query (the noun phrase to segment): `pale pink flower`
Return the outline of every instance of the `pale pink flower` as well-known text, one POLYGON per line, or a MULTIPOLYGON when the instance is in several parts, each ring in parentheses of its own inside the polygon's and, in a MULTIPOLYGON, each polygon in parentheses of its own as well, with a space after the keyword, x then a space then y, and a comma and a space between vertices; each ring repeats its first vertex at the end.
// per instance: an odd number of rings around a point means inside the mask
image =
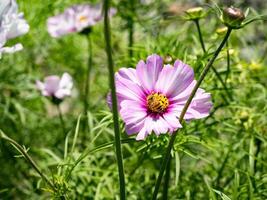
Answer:
MULTIPOLYGON (((103 18, 102 14, 101 5, 92 6, 88 4, 82 4, 80 5, 75 5, 71 7, 66 9, 63 13, 56 16, 50 17, 47 21, 47 25, 49 34, 53 37, 60 37, 67 34, 75 32, 80 32, 87 28, 94 26, 97 23, 103 18)), ((112 8, 110 11, 110 15, 114 15, 116 12, 116 10, 112 8)))
POLYGON ((41 92, 43 96, 49 96, 57 99, 62 100, 67 96, 69 96, 71 95, 71 91, 73 86, 73 82, 72 78, 68 73, 64 73, 61 78, 59 76, 53 75, 45 77, 44 82, 38 81, 36 81, 36 86, 41 92))
MULTIPOLYGON (((125 123, 127 135, 133 134, 137 133, 137 140, 143 140, 145 137, 153 132, 157 135, 169 133, 172 133, 183 126, 179 122, 179 117, 184 106, 196 82, 194 79, 194 73, 192 68, 179 60, 175 61, 174 65, 164 65, 161 56, 155 55, 148 56, 146 63, 142 60, 137 64, 136 69, 130 68, 123 68, 118 71, 115 76, 116 80, 116 87, 119 111, 122 118, 125 123)), ((194 119, 199 119, 208 116, 212 106, 210 94, 205 92, 203 89, 198 89, 196 94, 185 115, 184 119, 187 121, 194 119)))
POLYGON ((13 53, 22 49, 23 49, 22 45, 21 44, 17 44, 11 47, 5 47, 7 40, 26 34, 29 30, 29 26, 26 21, 23 17, 23 13, 19 13, 18 10, 18 6, 15 0, 1 0, 0 5, 0 58, 2 53, 13 53))

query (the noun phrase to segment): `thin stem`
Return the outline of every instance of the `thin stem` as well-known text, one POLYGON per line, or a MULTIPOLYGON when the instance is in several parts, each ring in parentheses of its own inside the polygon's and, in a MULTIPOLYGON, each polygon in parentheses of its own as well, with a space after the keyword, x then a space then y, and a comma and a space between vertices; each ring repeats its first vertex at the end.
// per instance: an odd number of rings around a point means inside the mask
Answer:
POLYGON ((88 58, 87 69, 86 76, 85 87, 84 104, 84 113, 86 117, 87 113, 90 103, 89 97, 90 93, 90 79, 92 64, 92 44, 90 34, 89 32, 88 35, 85 35, 87 39, 88 43, 88 58))
POLYGON ((134 8, 134 0, 130 0, 129 3, 130 4, 131 14, 128 18, 128 25, 129 33, 128 38, 129 36, 128 40, 128 44, 129 58, 132 59, 133 55, 133 51, 132 47, 133 49, 134 37, 134 22, 133 18, 134 8))
POLYGON ((106 45, 106 52, 108 60, 109 79, 112 99, 112 105, 113 117, 114 125, 115 141, 115 145, 118 168, 120 185, 120 199, 122 200, 126 200, 125 183, 124 170, 123 163, 123 159, 121 147, 120 132, 119 121, 118 116, 117 103, 116 92, 114 76, 113 61, 112 56, 111 41, 110 34, 111 36, 110 29, 108 13, 110 1, 108 0, 104 0, 103 8, 104 12, 104 30, 106 45))
POLYGON ((162 198, 163 200, 167 200, 168 199, 168 195, 169 183, 170 177, 171 165, 171 161, 172 159, 170 158, 167 164, 166 168, 165 177, 163 190, 163 194, 162 198))
POLYGON ((255 165, 254 163, 255 169, 255 173, 257 170, 257 162, 261 147, 262 141, 257 138, 255 138, 256 151, 255 154, 255 165))
POLYGON ((63 137, 65 135, 66 131, 65 124, 62 112, 60 108, 60 105, 58 104, 56 105, 58 112, 58 113, 60 120, 61 125, 63 133, 63 137))
POLYGON ((254 136, 251 136, 249 150, 249 171, 251 176, 253 176, 255 172, 255 156, 254 158, 255 154, 255 149, 254 140, 254 136))
POLYGON ((228 151, 225 158, 224 159, 221 166, 218 171, 218 174, 215 180, 215 186, 218 187, 219 187, 220 183, 220 180, 222 176, 223 171, 229 158, 229 156, 232 150, 232 146, 228 151))
MULTIPOLYGON (((231 28, 228 28, 226 35, 225 35, 223 40, 216 51, 215 52, 213 56, 208 63, 202 72, 188 99, 179 117, 179 122, 182 123, 187 110, 189 107, 199 87, 206 76, 212 65, 217 57, 224 46, 230 35, 232 30, 231 28)), ((174 133, 173 133, 170 140, 164 156, 163 159, 159 174, 156 182, 153 195, 152 200, 156 200, 159 189, 164 172, 166 168, 166 166, 170 158, 170 154, 174 144, 179 129, 174 133)))
POLYGON ((206 53, 206 50, 202 35, 201 29, 199 23, 199 19, 195 19, 197 20, 194 20, 195 24, 196 24, 199 37, 199 38, 203 52, 206 53))
MULTIPOLYGON (((219 81, 222 85, 226 92, 226 93, 230 100, 232 100, 232 97, 228 90, 228 89, 225 82, 223 81, 222 77, 221 77, 219 72, 216 70, 214 66, 211 66, 212 69, 219 81)), ((195 22, 198 32, 199 40, 200 41, 203 52, 206 53, 206 50, 204 42, 202 35, 201 29, 199 24, 199 20, 197 19, 193 21, 195 22)))
POLYGON ((225 84, 227 84, 227 82, 230 72, 230 58, 229 47, 229 43, 227 40, 226 44, 227 56, 227 69, 225 79, 225 84))
POLYGON ((29 155, 25 149, 15 141, 14 140, 10 138, 1 131, 0 132, 0 138, 4 139, 13 145, 24 157, 33 168, 42 178, 51 188, 54 191, 56 191, 55 186, 53 184, 43 172, 42 172, 34 161, 29 155))

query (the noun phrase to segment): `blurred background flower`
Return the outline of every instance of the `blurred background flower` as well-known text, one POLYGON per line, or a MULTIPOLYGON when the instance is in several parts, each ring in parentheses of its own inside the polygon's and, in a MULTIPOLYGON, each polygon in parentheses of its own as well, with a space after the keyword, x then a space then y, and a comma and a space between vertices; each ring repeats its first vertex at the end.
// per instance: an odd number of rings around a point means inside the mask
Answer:
POLYGON ((23 13, 19 13, 18 10, 18 6, 15 0, 1 0, 0 5, 0 55, 1 57, 1 53, 12 53, 20 50, 23 48, 21 44, 18 44, 11 47, 4 47, 5 43, 6 44, 7 40, 26 34, 29 30, 29 26, 25 19, 23 17, 23 13))
POLYGON ((47 96, 52 97, 52 102, 55 98, 55 100, 62 100, 66 97, 71 95, 71 92, 73 85, 72 77, 67 73, 64 73, 60 79, 60 77, 55 75, 47 76, 44 80, 44 82, 38 81, 36 81, 37 90, 38 88, 41 92, 43 96, 47 96))
MULTIPOLYGON (((75 5, 71 7, 66 9, 63 13, 49 18, 47 21, 47 26, 49 34, 53 37, 60 37, 67 34, 75 32, 80 32, 87 28, 93 26, 97 23, 103 18, 102 13, 102 7, 99 3, 98 5, 81 4, 79 5, 75 5)), ((113 7, 110 11, 110 16, 115 15, 116 11, 113 7)))

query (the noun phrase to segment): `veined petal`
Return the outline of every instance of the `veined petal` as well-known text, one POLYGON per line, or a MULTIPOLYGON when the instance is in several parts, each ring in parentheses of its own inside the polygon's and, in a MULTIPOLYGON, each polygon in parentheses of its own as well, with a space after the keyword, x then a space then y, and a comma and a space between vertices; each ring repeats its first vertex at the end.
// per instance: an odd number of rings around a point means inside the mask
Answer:
POLYGON ((173 68, 171 65, 166 65, 161 72, 159 76, 158 80, 156 84, 156 91, 160 92, 164 94, 170 98, 178 95, 191 84, 194 79, 194 76, 193 69, 187 65, 178 60, 174 63, 174 64, 173 68))
POLYGON ((144 91, 143 91, 142 87, 135 83, 130 79, 127 78, 129 77, 121 76, 121 73, 116 73, 116 90, 117 94, 125 99, 129 99, 134 100, 141 102, 144 101, 145 97, 144 91))
POLYGON ((137 76, 142 86, 147 93, 149 93, 153 91, 155 86, 156 80, 157 82, 160 73, 163 67, 163 59, 159 56, 155 54, 152 55, 147 58, 146 64, 143 60, 138 63, 136 68, 137 76))

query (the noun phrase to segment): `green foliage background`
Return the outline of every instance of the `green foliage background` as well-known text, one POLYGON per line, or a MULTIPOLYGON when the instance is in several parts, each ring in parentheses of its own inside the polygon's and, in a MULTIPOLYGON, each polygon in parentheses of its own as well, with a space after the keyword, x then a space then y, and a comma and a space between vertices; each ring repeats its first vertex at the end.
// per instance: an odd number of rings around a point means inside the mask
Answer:
MULTIPOLYGON (((69 199, 118 199, 118 178, 116 160, 112 142, 114 138, 112 123, 112 116, 106 104, 106 96, 108 92, 108 79, 103 28, 102 22, 95 26, 92 33, 93 45, 93 64, 91 84, 89 119, 87 124, 91 131, 83 131, 78 122, 83 106, 81 95, 84 85, 88 47, 86 38, 78 34, 73 34, 57 39, 51 38, 46 29, 46 21, 48 17, 59 13, 72 4, 85 2, 76 0, 51 0, 43 1, 31 0, 25 1, 19 0, 19 5, 31 27, 30 33, 9 43, 20 41, 24 46, 24 50, 12 55, 4 55, 0 63, 0 127, 6 134, 25 146, 38 164, 58 187, 62 193, 55 194, 51 193, 35 171, 31 169, 25 161, 10 144, 0 139, 0 199, 57 199, 62 194, 66 194, 69 199), (35 89, 35 81, 51 74, 61 75, 64 71, 70 73, 76 82, 73 96, 61 104, 68 132, 63 135, 56 108, 35 89), (87 155, 73 170, 68 181, 66 177, 71 167, 82 153, 87 155)), ((169 199, 255 199, 259 200, 267 199, 267 135, 267 74, 266 59, 267 37, 266 22, 256 22, 240 30, 234 31, 229 41, 231 69, 227 84, 232 99, 228 97, 226 92, 214 74, 210 72, 202 87, 212 94, 214 106, 211 116, 205 119, 188 123, 178 136, 172 156, 169 190, 169 199)), ((175 59, 180 59, 194 67, 197 77, 222 38, 216 34, 216 29, 223 26, 214 12, 210 11, 207 17, 200 21, 201 28, 208 53, 203 55, 194 24, 186 21, 181 17, 185 9, 206 3, 202 1, 146 1, 145 5, 136 1, 134 13, 128 1, 113 1, 113 6, 118 9, 117 15, 113 17, 111 23, 112 31, 113 53, 116 69, 133 66, 140 60, 153 53, 163 56, 170 55, 175 59), (129 58, 127 45, 129 18, 133 18, 135 26, 135 34, 133 52, 135 57, 129 58)), ((122 132, 123 148, 128 199, 150 199, 161 162, 161 158, 170 136, 150 136, 145 141, 137 142, 122 132)), ((266 13, 266 6, 260 1, 247 2, 235 1, 235 6, 240 6, 244 9, 251 5, 250 16, 266 13)), ((214 65, 224 79, 227 67, 227 53, 225 48, 214 65)), ((221 7, 230 2, 218 2, 221 7)))

